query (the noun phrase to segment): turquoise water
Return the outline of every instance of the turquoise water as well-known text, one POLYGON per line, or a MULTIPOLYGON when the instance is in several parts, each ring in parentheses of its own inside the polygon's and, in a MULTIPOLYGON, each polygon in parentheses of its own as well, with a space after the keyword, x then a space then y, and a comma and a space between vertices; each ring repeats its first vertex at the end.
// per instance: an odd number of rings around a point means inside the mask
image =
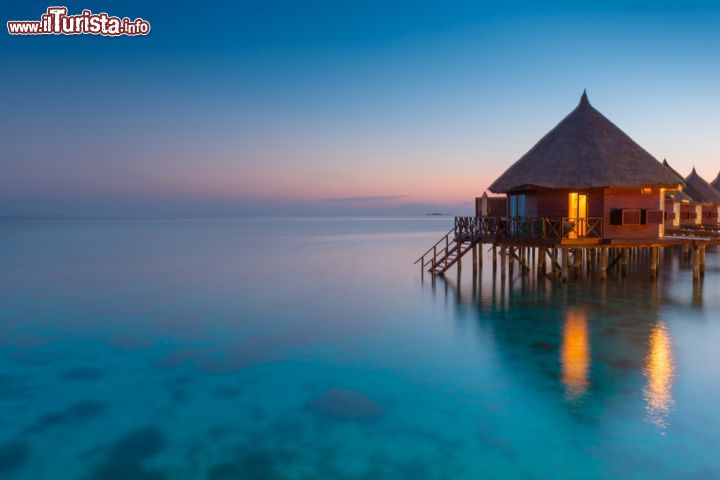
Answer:
POLYGON ((0 230, 0 478, 41 479, 252 479, 677 478, 719 478, 720 406, 720 255, 709 250, 705 280, 694 287, 689 267, 680 258, 666 257, 658 282, 649 281, 645 270, 605 282, 581 278, 566 285, 515 273, 508 286, 493 280, 489 258, 476 282, 466 262, 459 279, 453 269, 446 280, 422 281, 413 260, 450 228, 451 218, 364 219, 249 219, 69 221, 3 221, 0 230))

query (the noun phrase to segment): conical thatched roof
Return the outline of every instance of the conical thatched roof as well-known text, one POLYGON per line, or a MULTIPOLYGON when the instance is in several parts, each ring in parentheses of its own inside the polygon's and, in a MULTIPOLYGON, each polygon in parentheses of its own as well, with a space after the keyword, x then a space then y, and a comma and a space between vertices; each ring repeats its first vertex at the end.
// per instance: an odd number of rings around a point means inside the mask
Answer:
POLYGON ((684 186, 685 186, 685 180, 679 172, 678 172, 668 163, 667 159, 663 159, 663 166, 665 167, 675 175, 680 183, 684 186))
POLYGON ((516 162, 488 188, 494 193, 503 193, 526 186, 554 188, 634 187, 646 187, 653 186, 675 188, 680 182, 651 155, 593 107, 584 92, 578 106, 528 152, 516 162))
POLYGON ((710 184, 697 174, 697 173, 694 167, 691 173, 685 180, 686 186, 685 192, 696 201, 705 204, 720 204, 720 192, 714 189, 710 184))
POLYGON ((717 177, 710 183, 712 187, 719 191, 720 191, 720 173, 718 173, 717 177))

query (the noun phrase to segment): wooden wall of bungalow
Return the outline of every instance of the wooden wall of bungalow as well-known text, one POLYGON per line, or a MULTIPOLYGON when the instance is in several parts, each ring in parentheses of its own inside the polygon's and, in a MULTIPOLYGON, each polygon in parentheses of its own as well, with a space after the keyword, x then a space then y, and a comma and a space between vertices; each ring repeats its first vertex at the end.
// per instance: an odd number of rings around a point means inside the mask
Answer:
POLYGON ((665 203, 665 224, 666 228, 677 228, 687 226, 695 225, 696 223, 697 214, 695 205, 685 204, 679 202, 667 201, 665 203))
POLYGON ((653 188, 631 189, 607 188, 604 192, 604 238, 657 238, 660 233, 659 226, 663 223, 662 210, 664 206, 661 204, 663 195, 660 189, 653 188), (622 213, 619 221, 614 217, 613 211, 622 213), (626 222, 628 216, 632 217, 630 223, 626 222), (628 215, 626 211, 634 212, 628 215), (638 220, 636 211, 640 217, 638 220))
POLYGON ((587 218, 598 217, 603 219, 603 239, 647 239, 658 238, 663 220, 662 191, 658 188, 601 188, 579 189, 552 189, 538 188, 510 192, 507 197, 510 204, 512 195, 525 195, 525 208, 524 217, 529 218, 540 218, 544 217, 558 219, 569 216, 570 193, 576 193, 587 196, 587 218))
POLYGON ((701 219, 700 224, 707 226, 714 226, 718 225, 718 212, 719 208, 717 204, 713 204, 709 205, 701 205, 701 219))
POLYGON ((677 228, 685 226, 695 225, 697 216, 696 205, 670 199, 665 199, 665 228, 677 228))
POLYGON ((699 223, 699 216, 701 212, 702 206, 694 204, 682 204, 680 210, 681 214, 680 217, 680 226, 686 226, 695 225, 699 223))
POLYGON ((665 225, 669 228, 676 228, 680 227, 701 225, 706 226, 717 226, 720 222, 720 207, 717 205, 702 205, 695 203, 686 203, 669 200, 665 200, 665 225))
POLYGON ((666 228, 670 228, 675 227, 679 225, 679 211, 680 203, 676 202, 671 199, 666 199, 664 207, 664 224, 666 228), (676 203, 678 207, 676 211, 676 203))
POLYGON ((507 198, 505 195, 499 196, 489 196, 485 194, 481 197, 476 197, 475 202, 475 206, 476 216, 506 217, 507 213, 507 198))

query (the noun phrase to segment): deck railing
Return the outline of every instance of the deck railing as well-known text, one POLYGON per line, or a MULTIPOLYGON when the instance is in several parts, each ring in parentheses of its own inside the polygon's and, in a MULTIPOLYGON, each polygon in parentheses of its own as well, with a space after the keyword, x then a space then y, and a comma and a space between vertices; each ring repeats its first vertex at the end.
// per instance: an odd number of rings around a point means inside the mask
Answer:
POLYGON ((603 237, 603 218, 599 217, 573 218, 569 217, 555 218, 541 217, 535 218, 505 217, 479 216, 481 217, 455 217, 455 237, 467 241, 499 241, 505 238, 539 240, 559 240, 566 239, 599 238, 603 237))
POLYGON ((565 216, 562 220, 565 231, 566 232, 563 238, 601 238, 603 235, 603 218, 599 217, 571 218, 565 216))
POLYGON ((434 269, 438 261, 443 258, 447 258, 450 254, 451 248, 457 248, 458 230, 457 232, 458 218, 462 217, 456 217, 456 226, 454 230, 452 229, 446 234, 435 244, 431 247, 419 258, 414 263, 416 264, 420 262, 421 264, 421 270, 424 271, 429 265, 434 269), (451 238, 454 232, 456 238, 451 238))

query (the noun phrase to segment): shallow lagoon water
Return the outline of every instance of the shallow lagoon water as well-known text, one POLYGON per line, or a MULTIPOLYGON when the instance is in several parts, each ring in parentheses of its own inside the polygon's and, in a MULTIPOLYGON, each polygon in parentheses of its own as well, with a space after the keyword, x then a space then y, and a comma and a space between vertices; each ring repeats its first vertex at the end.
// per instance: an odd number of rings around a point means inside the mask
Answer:
POLYGON ((719 478, 720 379, 720 254, 709 250, 706 278, 694 286, 689 266, 679 258, 667 256, 656 283, 641 269, 623 278, 578 278, 567 284, 520 275, 518 268, 507 285, 493 278, 489 256, 475 282, 467 261, 459 278, 453 269, 445 280, 422 280, 413 260, 451 227, 451 218, 269 218, 152 220, 2 221, 0 235, 0 478, 41 479, 230 479, 657 478, 719 478))

